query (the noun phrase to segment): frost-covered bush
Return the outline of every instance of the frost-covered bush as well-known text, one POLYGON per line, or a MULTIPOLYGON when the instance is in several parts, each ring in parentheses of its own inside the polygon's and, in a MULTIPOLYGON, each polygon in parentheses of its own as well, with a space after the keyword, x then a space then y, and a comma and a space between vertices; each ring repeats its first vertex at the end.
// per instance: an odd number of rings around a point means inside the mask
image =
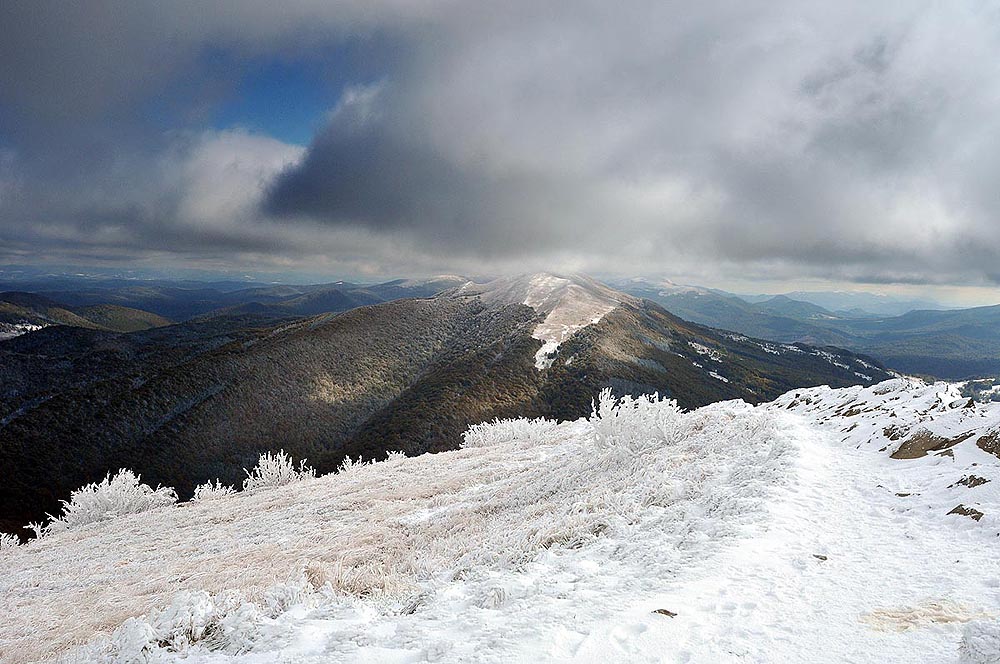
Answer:
POLYGON ((374 462, 365 462, 360 456, 356 459, 353 459, 347 455, 338 467, 336 472, 339 474, 350 474, 374 462))
MULTIPOLYGON (((460 526, 476 530, 478 545, 459 558, 459 568, 487 565, 517 566, 532 559, 540 549, 555 547, 576 548, 622 532, 642 520, 652 532, 678 531, 678 550, 686 550, 707 533, 737 532, 729 525, 755 514, 760 496, 783 475, 790 447, 775 431, 773 417, 742 402, 721 403, 689 413, 682 412, 674 401, 651 396, 614 398, 608 389, 596 399, 591 417, 586 421, 558 424, 545 420, 498 421, 477 425, 466 439, 466 446, 479 447, 501 459, 512 449, 528 449, 523 441, 539 441, 533 448, 544 449, 544 463, 520 469, 509 477, 496 477, 495 484, 475 495, 489 507, 452 506, 415 513, 411 522, 437 524, 447 532, 464 518, 477 522, 468 512, 480 509, 487 517, 475 526, 460 526)), ((630 554, 643 558, 645 564, 667 564, 671 551, 648 552, 638 547, 630 554)))
POLYGON ((177 502, 177 496, 174 488, 164 487, 153 488, 140 482, 141 478, 130 470, 122 469, 112 477, 109 473, 101 482, 89 484, 73 492, 69 501, 62 501, 63 506, 62 515, 56 517, 49 514, 51 521, 43 527, 35 526, 36 533, 40 535, 63 531, 80 526, 171 505, 177 502))
POLYGON ((12 549, 20 545, 20 540, 16 536, 5 533, 0 533, 0 551, 12 549))
POLYGON ((559 426, 557 422, 543 418, 532 419, 522 418, 515 419, 499 419, 470 426, 463 435, 462 448, 470 448, 483 447, 516 442, 524 446, 532 446, 550 441, 552 432, 559 426))
POLYGON ((251 471, 245 469, 247 476, 242 486, 245 491, 283 486, 295 482, 317 476, 314 469, 305 465, 305 460, 300 461, 297 470, 291 458, 282 450, 276 453, 265 452, 260 455, 257 466, 251 471))
POLYGON ((232 486, 224 485, 218 479, 213 482, 212 481, 199 485, 195 488, 192 500, 196 501, 209 500, 232 495, 236 492, 232 486))
POLYGON ((389 462, 396 463, 405 460, 407 457, 405 453, 401 451, 389 451, 386 457, 385 462, 389 462))
POLYGON ((592 408, 592 414, 589 420, 594 441, 599 448, 618 448, 633 452, 639 452, 651 446, 673 445, 686 433, 681 425, 682 413, 674 400, 660 400, 658 395, 626 396, 616 400, 609 388, 602 390, 592 408))
POLYGON ((336 472, 338 475, 351 474, 363 468, 372 466, 379 463, 397 463, 407 458, 405 453, 401 451, 390 451, 384 460, 380 461, 374 460, 365 461, 360 456, 353 460, 350 456, 345 457, 337 468, 336 472))
POLYGON ((204 591, 185 591, 175 596, 170 604, 162 609, 155 610, 145 617, 131 618, 113 632, 108 640, 92 649, 90 654, 97 655, 100 650, 113 661, 134 662, 158 661, 159 657, 171 653, 184 653, 193 647, 199 646, 208 650, 237 654, 249 650, 258 638, 263 617, 256 605, 243 601, 237 594, 227 593, 213 596, 204 591))
POLYGON ((965 626, 960 646, 960 664, 1000 664, 1000 622, 994 621, 970 622, 965 626))
POLYGON ((70 653, 61 661, 74 664, 93 661, 132 662, 170 661, 195 655, 200 651, 211 651, 234 655, 248 652, 261 640, 263 626, 295 606, 303 604, 314 605, 322 596, 302 577, 291 582, 278 584, 265 591, 259 603, 248 601, 240 592, 230 591, 212 594, 203 590, 178 592, 165 607, 151 610, 146 616, 129 618, 110 634, 70 653))

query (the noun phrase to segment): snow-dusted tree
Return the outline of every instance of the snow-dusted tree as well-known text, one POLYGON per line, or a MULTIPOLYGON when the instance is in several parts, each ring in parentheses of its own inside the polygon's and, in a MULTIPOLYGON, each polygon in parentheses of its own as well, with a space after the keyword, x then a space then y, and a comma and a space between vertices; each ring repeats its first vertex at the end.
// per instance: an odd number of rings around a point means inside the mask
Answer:
POLYGON ((109 473, 101 482, 89 484, 73 492, 69 501, 62 501, 63 507, 62 516, 50 516, 51 521, 40 530, 42 535, 66 530, 83 525, 141 512, 173 504, 178 500, 174 488, 164 487, 153 488, 140 482, 140 477, 130 470, 122 469, 112 477, 109 473))
POLYGON ((305 465, 307 461, 301 460, 297 469, 290 457, 282 450, 276 453, 264 452, 259 457, 257 466, 251 471, 244 469, 247 475, 242 488, 247 491, 281 486, 316 476, 314 469, 305 465))
POLYGON ((211 481, 197 486, 194 491, 193 498, 194 501, 208 500, 233 495, 236 490, 230 486, 222 484, 220 480, 216 479, 214 483, 211 481))

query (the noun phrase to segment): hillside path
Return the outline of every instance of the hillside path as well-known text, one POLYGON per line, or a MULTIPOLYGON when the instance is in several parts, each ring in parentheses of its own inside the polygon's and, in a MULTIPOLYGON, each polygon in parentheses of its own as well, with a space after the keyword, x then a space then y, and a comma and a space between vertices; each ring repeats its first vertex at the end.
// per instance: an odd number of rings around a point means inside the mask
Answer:
POLYGON ((962 531, 964 517, 946 516, 908 507, 903 463, 843 443, 797 414, 781 413, 782 424, 794 433, 800 448, 793 480, 772 500, 769 522, 759 535, 731 544, 694 574, 683 573, 669 591, 636 608, 632 614, 605 622, 571 653, 563 653, 565 661, 756 662, 871 662, 908 664, 957 662, 963 622, 982 614, 1000 615, 1000 548, 984 547, 971 529, 962 531), (677 613, 673 618, 650 613, 658 608, 677 613))

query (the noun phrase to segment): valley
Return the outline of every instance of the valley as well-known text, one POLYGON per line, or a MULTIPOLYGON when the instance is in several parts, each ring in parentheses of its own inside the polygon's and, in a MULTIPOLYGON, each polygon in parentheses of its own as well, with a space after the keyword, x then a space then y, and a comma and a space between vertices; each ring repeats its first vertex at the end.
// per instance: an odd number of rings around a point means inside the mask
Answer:
MULTIPOLYGON (((862 310, 832 311, 815 304, 782 295, 745 299, 724 291, 643 280, 626 280, 616 284, 631 295, 650 299, 682 318, 706 325, 783 343, 829 344, 873 356, 886 366, 903 373, 953 380, 1000 375, 1000 305, 950 310, 911 310, 901 314, 889 316, 862 310)), ((898 311, 900 306, 882 302, 882 310, 898 311)), ((802 297, 817 297, 806 293, 802 297)))

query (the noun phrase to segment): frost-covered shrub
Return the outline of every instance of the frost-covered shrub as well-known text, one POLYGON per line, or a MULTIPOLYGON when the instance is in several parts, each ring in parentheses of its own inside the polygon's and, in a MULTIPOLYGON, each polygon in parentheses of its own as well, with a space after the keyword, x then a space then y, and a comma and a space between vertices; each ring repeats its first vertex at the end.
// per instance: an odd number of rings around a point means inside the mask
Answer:
POLYGON ((24 529, 32 531, 35 537, 39 538, 43 537, 46 531, 45 525, 39 522, 30 522, 28 525, 24 526, 24 529))
POLYGON ((50 515, 51 521, 43 527, 35 526, 36 533, 40 535, 63 531, 80 526, 171 505, 177 502, 177 496, 174 488, 164 487, 153 488, 140 482, 141 478, 130 470, 122 469, 113 477, 109 474, 101 482, 89 484, 73 492, 69 501, 62 501, 63 505, 62 515, 57 517, 50 515))
POLYGON ((673 445, 685 434, 682 425, 682 413, 674 400, 660 400, 658 395, 626 396, 616 400, 609 388, 602 390, 592 408, 592 414, 589 420, 594 441, 599 448, 619 448, 632 452, 639 452, 651 446, 673 445))
POLYGON ((363 461, 360 455, 356 460, 347 455, 338 467, 336 472, 339 474, 350 474, 367 465, 371 463, 363 461))
POLYGON ((235 493, 235 489, 227 485, 223 485, 219 479, 196 486, 192 499, 196 501, 209 500, 232 495, 235 493))
POLYGON ((144 616, 129 618, 109 635, 69 653, 61 661, 66 664, 98 661, 121 662, 148 662, 171 661, 197 655, 199 651, 211 651, 234 655, 250 651, 261 639, 263 626, 295 606, 302 604, 314 605, 323 595, 316 593, 304 575, 299 579, 273 586, 264 593, 260 604, 249 601, 241 593, 230 591, 214 594, 202 590, 177 592, 165 607, 154 609, 144 616))
POLYGON ((406 459, 407 457, 405 453, 401 451, 389 451, 386 457, 385 462, 390 462, 394 463, 402 461, 406 459))
POLYGON ((243 490, 248 491, 264 488, 270 488, 282 486, 302 480, 315 477, 315 470, 305 465, 305 460, 300 461, 297 469, 289 456, 281 449, 278 453, 265 452, 260 455, 257 466, 251 471, 245 469, 247 476, 243 484, 243 490))
POLYGON ((266 591, 261 600, 262 612, 270 618, 274 618, 287 611, 292 607, 307 602, 315 590, 305 576, 295 582, 276 584, 266 591))
POLYGON ((121 625, 100 648, 113 661, 132 662, 159 661, 160 657, 168 653, 183 653, 198 645, 208 650, 236 654, 248 651, 258 639, 263 616, 254 603, 245 602, 238 594, 224 593, 214 596, 204 591, 184 591, 175 596, 168 606, 153 611, 145 617, 131 618, 121 625))
POLYGON ((336 470, 336 474, 351 474, 363 468, 380 463, 397 463, 407 458, 405 453, 401 451, 390 451, 384 460, 379 461, 375 460, 365 461, 360 456, 354 460, 349 456, 345 457, 336 470))
POLYGON ((499 419, 470 426, 463 435, 462 448, 485 447, 516 442, 527 447, 545 443, 551 441, 551 433, 559 426, 557 422, 543 418, 532 419, 522 418, 515 419, 499 419))
POLYGON ((0 551, 12 549, 20 545, 20 540, 16 536, 5 533, 0 533, 0 551))
POLYGON ((984 622, 970 622, 965 626, 960 646, 960 664, 1000 664, 1000 622, 994 621, 984 622))
POLYGON ((759 497, 782 478, 791 447, 776 433, 773 417, 742 402, 726 402, 684 414, 672 400, 651 396, 614 398, 608 389, 599 395, 589 420, 557 424, 544 420, 498 421, 477 425, 466 440, 500 464, 509 449, 526 449, 522 440, 539 440, 546 461, 494 479, 492 485, 464 503, 415 512, 405 523, 424 524, 448 533, 455 527, 474 529, 477 545, 459 557, 457 569, 477 569, 483 565, 518 566, 532 559, 540 549, 582 547, 645 522, 640 532, 678 532, 678 552, 631 550, 645 564, 670 566, 669 557, 691 549, 699 539, 736 531, 731 525, 758 512, 759 497), (478 525, 464 526, 462 518, 478 525))

